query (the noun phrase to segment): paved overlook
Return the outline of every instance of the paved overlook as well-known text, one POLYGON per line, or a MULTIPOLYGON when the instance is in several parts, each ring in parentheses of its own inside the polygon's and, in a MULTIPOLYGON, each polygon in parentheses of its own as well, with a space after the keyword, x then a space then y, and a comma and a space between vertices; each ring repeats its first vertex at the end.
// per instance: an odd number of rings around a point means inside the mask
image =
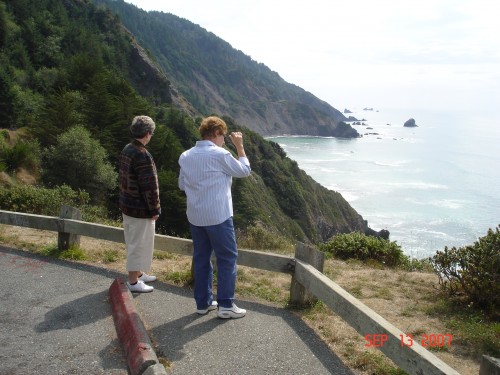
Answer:
MULTIPOLYGON (((128 358, 117 337, 110 298, 110 288, 115 280, 126 275, 100 268, 42 257, 11 248, 0 247, 0 272, 3 276, 4 286, 0 291, 0 339, 3 344, 0 348, 0 374, 18 375, 33 374, 127 374, 128 358)), ((169 368, 149 367, 144 374, 198 374, 353 374, 304 322, 287 310, 249 301, 238 300, 238 305, 248 310, 247 316, 241 319, 219 320, 213 312, 203 316, 196 315, 191 291, 156 281, 154 293, 134 295, 130 299, 147 331, 158 358, 170 362, 169 368)))

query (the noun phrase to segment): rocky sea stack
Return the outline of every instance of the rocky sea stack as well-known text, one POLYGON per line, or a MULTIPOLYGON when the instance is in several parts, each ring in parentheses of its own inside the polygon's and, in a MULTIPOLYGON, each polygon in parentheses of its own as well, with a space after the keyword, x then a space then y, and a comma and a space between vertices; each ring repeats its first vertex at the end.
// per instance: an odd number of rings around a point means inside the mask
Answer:
POLYGON ((417 127, 415 119, 411 118, 404 123, 404 127, 417 127))

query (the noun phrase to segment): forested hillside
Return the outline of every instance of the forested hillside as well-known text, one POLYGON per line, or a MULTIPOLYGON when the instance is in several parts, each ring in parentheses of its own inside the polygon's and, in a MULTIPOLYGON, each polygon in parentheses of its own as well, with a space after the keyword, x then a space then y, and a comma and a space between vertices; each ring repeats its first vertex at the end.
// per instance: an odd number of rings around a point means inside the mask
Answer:
MULTIPOLYGON (((177 188, 178 166, 177 161, 181 152, 192 146, 198 138, 197 127, 199 120, 186 114, 183 108, 190 103, 170 87, 170 80, 159 67, 153 54, 148 54, 122 24, 119 18, 103 7, 97 7, 88 0, 0 0, 0 209, 30 211, 52 215, 59 213, 47 211, 54 196, 71 197, 71 203, 79 201, 101 210, 109 218, 118 218, 116 161, 119 152, 130 139, 129 128, 131 119, 138 114, 148 114, 157 122, 157 130, 148 148, 154 156, 159 172, 162 208, 159 226, 160 233, 184 236, 189 236, 185 210, 185 195, 177 188), (24 189, 27 183, 37 189, 24 189), (176 107, 182 102, 187 103, 181 108, 176 107)), ((316 242, 325 240, 335 233, 369 229, 363 219, 338 193, 327 190, 312 180, 284 152, 276 143, 267 141, 232 118, 214 108, 210 111, 223 115, 231 130, 239 129, 245 133, 245 145, 253 170, 251 178, 234 181, 235 225, 243 229, 257 225, 272 233, 284 235, 291 239, 316 242)))
POLYGON ((160 12, 146 12, 121 0, 93 0, 98 4, 104 4, 118 14, 124 24, 140 42, 142 46, 151 51, 171 81, 184 97, 202 114, 216 112, 230 116, 243 125, 263 135, 277 135, 286 134, 331 136, 351 138, 360 136, 356 130, 345 123, 346 117, 336 109, 298 86, 288 83, 266 66, 253 60, 242 52, 231 47, 228 43, 197 25, 171 14, 160 12))

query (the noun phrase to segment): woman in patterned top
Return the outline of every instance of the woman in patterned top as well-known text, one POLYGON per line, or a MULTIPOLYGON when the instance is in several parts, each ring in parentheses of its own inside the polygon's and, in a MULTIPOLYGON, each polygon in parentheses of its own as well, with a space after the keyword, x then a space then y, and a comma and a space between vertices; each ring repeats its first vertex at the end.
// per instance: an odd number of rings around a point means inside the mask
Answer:
POLYGON ((125 146, 120 155, 119 162, 119 181, 120 188, 119 205, 123 218, 124 233, 127 250, 127 261, 126 268, 128 272, 128 280, 127 285, 132 292, 151 292, 154 288, 144 283, 155 281, 157 277, 144 273, 150 270, 153 256, 155 229, 155 223, 161 212, 158 180, 156 167, 152 157, 145 147, 150 141, 155 129, 155 122, 149 116, 137 116, 133 119, 130 129, 134 140, 125 146))

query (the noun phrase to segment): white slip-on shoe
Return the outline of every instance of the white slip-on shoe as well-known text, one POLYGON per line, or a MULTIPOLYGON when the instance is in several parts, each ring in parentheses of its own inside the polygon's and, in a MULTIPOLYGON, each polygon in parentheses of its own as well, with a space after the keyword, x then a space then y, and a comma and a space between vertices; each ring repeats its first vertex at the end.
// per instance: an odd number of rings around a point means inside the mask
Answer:
POLYGON ((196 310, 197 314, 204 315, 208 313, 210 311, 217 309, 218 305, 217 301, 212 301, 211 305, 210 305, 205 309, 198 309, 196 310))
POLYGON ((219 307, 218 312, 217 314, 219 318, 225 319, 232 318, 241 318, 245 316, 246 314, 246 310, 244 309, 238 308, 234 303, 233 306, 229 308, 223 307, 219 307))
POLYGON ((150 275, 147 274, 143 272, 141 276, 138 279, 146 283, 152 282, 156 280, 157 279, 156 276, 150 275))
POLYGON ((140 293, 146 293, 151 292, 155 289, 153 287, 145 284, 142 280, 138 280, 136 284, 133 284, 133 285, 128 282, 127 281, 127 285, 129 289, 131 292, 140 293))

